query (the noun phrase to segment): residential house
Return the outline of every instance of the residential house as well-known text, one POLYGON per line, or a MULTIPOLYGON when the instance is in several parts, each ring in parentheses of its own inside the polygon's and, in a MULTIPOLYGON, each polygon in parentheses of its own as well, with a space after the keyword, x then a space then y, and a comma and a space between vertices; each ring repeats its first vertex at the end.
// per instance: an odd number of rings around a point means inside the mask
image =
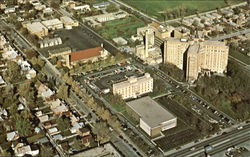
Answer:
POLYGON ((39 154, 39 150, 38 147, 34 148, 34 146, 32 150, 32 147, 29 145, 24 145, 24 143, 18 143, 13 149, 16 157, 17 156, 21 156, 28 155, 35 156, 39 154))
POLYGON ((14 141, 18 139, 19 138, 18 131, 15 131, 7 133, 7 141, 14 141))
POLYGON ((78 135, 83 137, 86 136, 90 135, 91 133, 89 128, 85 127, 82 127, 84 128, 79 128, 81 129, 77 130, 78 135))
POLYGON ((93 138, 91 134, 90 135, 82 137, 81 141, 84 146, 86 147, 90 146, 91 141, 93 141, 93 138))

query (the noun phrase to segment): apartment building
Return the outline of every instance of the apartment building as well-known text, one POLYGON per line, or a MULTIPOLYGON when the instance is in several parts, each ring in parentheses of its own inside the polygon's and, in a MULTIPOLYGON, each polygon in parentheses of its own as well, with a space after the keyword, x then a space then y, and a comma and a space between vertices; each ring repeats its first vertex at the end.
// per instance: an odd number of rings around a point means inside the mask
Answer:
POLYGON ((151 74, 147 73, 143 76, 139 77, 131 77, 129 78, 125 81, 119 83, 113 84, 113 93, 121 95, 123 99, 134 98, 135 98, 141 95, 151 92, 153 92, 153 78, 149 75, 151 74))
POLYGON ((196 43, 190 46, 187 53, 187 63, 186 76, 188 81, 191 82, 195 81, 198 77, 198 74, 202 72, 213 72, 221 74, 225 72, 226 72, 227 68, 228 60, 229 48, 224 42, 210 41, 205 41, 200 43, 196 43))
POLYGON ((199 41, 197 40, 189 41, 182 39, 169 39, 164 42, 164 63, 171 63, 175 65, 179 68, 183 70, 185 70, 186 75, 186 79, 190 82, 194 82, 198 77, 199 73, 208 72, 213 72, 221 74, 225 72, 227 67, 228 61, 229 47, 225 45, 227 44, 225 42, 215 41, 199 41))
POLYGON ((184 67, 183 62, 184 64, 184 54, 187 50, 187 47, 188 49, 190 43, 183 39, 182 40, 178 39, 170 38, 164 42, 164 63, 170 63, 176 65, 178 68, 183 70, 184 67))

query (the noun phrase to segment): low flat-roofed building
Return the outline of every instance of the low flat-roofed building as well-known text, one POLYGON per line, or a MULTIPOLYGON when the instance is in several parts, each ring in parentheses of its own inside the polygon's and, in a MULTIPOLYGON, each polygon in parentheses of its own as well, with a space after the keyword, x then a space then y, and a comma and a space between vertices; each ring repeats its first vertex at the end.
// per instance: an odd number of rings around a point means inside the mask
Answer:
POLYGON ((14 7, 12 8, 6 8, 4 11, 5 14, 12 13, 16 12, 15 11, 15 8, 14 7))
POLYGON ((43 36, 47 36, 48 34, 48 30, 44 25, 39 22, 33 22, 35 23, 30 23, 26 24, 26 27, 28 31, 32 34, 38 36, 36 37, 42 38, 43 36))
POLYGON ((172 128, 177 126, 177 117, 175 116, 165 109, 155 101, 151 98, 148 96, 139 99, 128 102, 127 103, 126 108, 128 113, 138 121, 140 126, 149 136, 154 137, 160 135, 162 131, 164 131, 172 128))
POLYGON ((151 92, 153 92, 153 78, 149 75, 151 74, 147 73, 143 76, 139 77, 133 77, 133 76, 129 78, 125 81, 114 84, 113 85, 113 93, 116 94, 121 95, 123 99, 135 98, 144 94, 151 92))
POLYGON ((97 57, 105 57, 109 54, 108 53, 103 47, 96 47, 94 48, 93 48, 77 51, 71 53, 70 56, 70 60, 71 62, 84 61, 92 60, 93 61, 97 59, 99 58, 97 57))
POLYGON ((130 15, 127 12, 123 11, 117 11, 119 12, 108 13, 97 15, 84 18, 83 19, 84 22, 95 20, 97 22, 101 23, 105 22, 119 19, 124 18, 130 15))
POLYGON ((100 2, 102 3, 93 4, 93 8, 100 9, 100 8, 104 8, 110 5, 110 2, 100 2))
POLYGON ((67 16, 64 16, 60 18, 60 19, 64 25, 66 29, 72 29, 73 26, 79 26, 79 22, 77 21, 75 21, 71 18, 67 16))
POLYGON ((79 6, 74 6, 73 9, 76 10, 86 11, 90 11, 91 10, 89 5, 83 5, 79 6))
POLYGON ((61 45, 62 43, 62 39, 60 37, 56 37, 56 38, 41 40, 43 41, 39 41, 40 48, 53 47, 51 46, 61 45))
POLYGON ((63 24, 60 20, 56 18, 57 19, 45 20, 47 21, 42 21, 42 24, 50 30, 54 30, 61 29, 63 28, 63 24))

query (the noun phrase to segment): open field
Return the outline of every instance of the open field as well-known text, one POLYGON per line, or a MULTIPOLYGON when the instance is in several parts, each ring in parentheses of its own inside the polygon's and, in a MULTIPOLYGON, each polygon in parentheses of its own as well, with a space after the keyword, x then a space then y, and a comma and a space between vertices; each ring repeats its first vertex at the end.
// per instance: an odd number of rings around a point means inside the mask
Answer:
MULTIPOLYGON (((195 14, 197 12, 199 13, 208 11, 227 6, 224 0, 173 0, 124 0, 122 1, 141 11, 145 13, 162 21, 164 20, 163 16, 164 12, 170 12, 168 11, 178 10, 182 8, 186 10, 185 12, 181 11, 183 17, 184 16, 195 14)), ((229 4, 232 4, 241 2, 243 0, 240 0, 236 1, 229 1, 229 4)), ((174 19, 172 18, 168 18, 165 20, 169 19, 174 19)))
POLYGON ((146 24, 144 22, 137 18, 132 16, 127 18, 115 20, 104 23, 102 27, 96 29, 97 32, 105 38, 110 40, 111 39, 115 38, 120 36, 128 40, 132 35, 136 34, 136 31, 138 27, 142 27, 146 24))

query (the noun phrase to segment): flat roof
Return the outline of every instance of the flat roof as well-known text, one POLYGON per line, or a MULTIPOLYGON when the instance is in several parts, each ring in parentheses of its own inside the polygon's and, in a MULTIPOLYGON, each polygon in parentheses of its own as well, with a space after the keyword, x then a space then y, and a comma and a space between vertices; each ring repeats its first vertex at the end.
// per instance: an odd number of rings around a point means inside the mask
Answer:
POLYGON ((67 16, 64 16, 60 18, 61 21, 65 23, 74 23, 74 20, 71 18, 67 16))
POLYGON ((39 22, 33 22, 35 23, 31 23, 27 24, 27 29, 32 33, 36 33, 44 30, 48 30, 47 29, 44 25, 39 22))
POLYGON ((123 79, 121 82, 120 82, 113 84, 113 88, 117 88, 126 87, 132 84, 137 84, 139 81, 139 83, 148 81, 149 80, 153 80, 153 79, 150 75, 149 73, 146 73, 142 76, 137 76, 139 77, 133 76, 129 77, 128 79, 124 81, 123 79))
POLYGON ((101 55, 101 51, 104 49, 101 47, 94 47, 96 48, 92 48, 78 51, 73 52, 70 54, 71 58, 70 57, 71 62, 76 61, 83 59, 91 58, 92 57, 96 57, 101 55))
POLYGON ((225 42, 217 41, 205 41, 201 43, 205 45, 219 46, 226 46, 226 43, 225 42))
POLYGON ((43 25, 48 26, 62 24, 62 22, 58 19, 56 19, 58 18, 54 19, 43 21, 42 22, 43 25))
POLYGON ((152 128, 156 127, 160 124, 162 123, 176 118, 174 115, 165 109, 155 101, 151 98, 149 96, 128 102, 127 103, 128 106, 137 113, 140 117, 146 124, 152 128))

